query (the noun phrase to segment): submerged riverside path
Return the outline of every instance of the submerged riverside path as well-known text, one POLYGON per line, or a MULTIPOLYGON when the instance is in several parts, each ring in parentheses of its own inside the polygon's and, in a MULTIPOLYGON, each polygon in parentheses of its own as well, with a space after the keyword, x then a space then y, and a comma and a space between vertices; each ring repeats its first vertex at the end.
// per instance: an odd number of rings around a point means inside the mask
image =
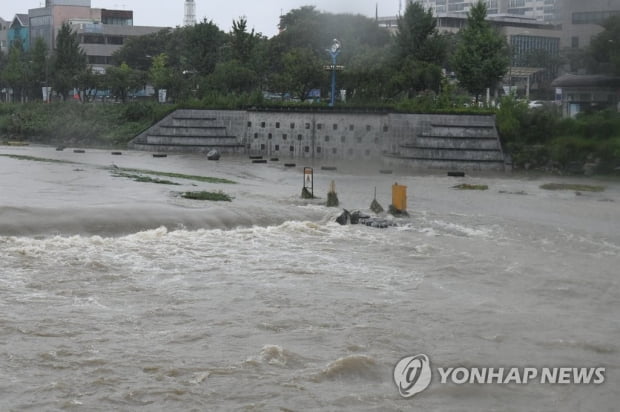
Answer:
POLYGON ((409 186, 409 220, 399 227, 380 231, 362 226, 340 226, 332 221, 340 210, 300 200, 301 168, 287 169, 279 164, 253 165, 244 157, 211 162, 198 155, 172 155, 160 160, 147 153, 128 152, 112 157, 108 151, 87 150, 81 154, 44 147, 0 148, 0 153, 76 163, 46 162, 0 156, 0 329, 4 343, 0 345, 0 410, 46 409, 131 410, 410 410, 478 411, 493 410, 611 410, 618 404, 618 359, 620 334, 617 265, 620 248, 620 184, 594 180, 502 175, 483 175, 454 179, 441 174, 380 173, 381 165, 338 164, 338 171, 315 171, 315 193, 325 199, 331 180, 337 181, 340 206, 349 209, 369 207, 377 186, 377 199, 386 207, 393 182, 409 186), (411 399, 401 399, 391 374, 400 358, 425 353, 437 367, 606 367, 605 385, 439 385, 435 380, 427 391, 411 399), (163 172, 174 185, 141 182, 114 174, 113 168, 163 172), (229 194, 233 202, 206 202, 181 198, 177 193, 202 190, 229 194), (549 191, 540 186, 551 183, 577 183, 606 186, 603 192, 549 191), (488 185, 487 191, 454 190, 456 184, 488 185), (177 178, 173 175, 213 177, 236 184, 177 178))

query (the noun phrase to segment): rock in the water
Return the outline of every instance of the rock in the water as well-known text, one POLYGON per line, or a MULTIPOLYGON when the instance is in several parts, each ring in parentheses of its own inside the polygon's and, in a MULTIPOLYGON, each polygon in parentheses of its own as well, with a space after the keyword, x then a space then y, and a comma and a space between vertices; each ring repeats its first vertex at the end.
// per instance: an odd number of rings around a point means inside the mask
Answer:
POLYGON ((351 220, 351 215, 349 211, 345 210, 344 210, 342 214, 337 218, 336 217, 336 222, 343 226, 348 224, 351 220))
POLYGON ((360 224, 361 221, 365 220, 370 219, 370 216, 359 211, 356 211, 350 214, 350 216, 351 224, 355 225, 360 224))
POLYGON ((216 161, 220 160, 221 156, 221 154, 220 152, 216 150, 211 150, 213 151, 208 152, 207 157, 208 160, 212 161, 216 161))
POLYGON ((370 209, 370 210, 374 212, 372 213, 379 214, 384 212, 384 209, 379 203, 375 198, 371 204, 370 209))

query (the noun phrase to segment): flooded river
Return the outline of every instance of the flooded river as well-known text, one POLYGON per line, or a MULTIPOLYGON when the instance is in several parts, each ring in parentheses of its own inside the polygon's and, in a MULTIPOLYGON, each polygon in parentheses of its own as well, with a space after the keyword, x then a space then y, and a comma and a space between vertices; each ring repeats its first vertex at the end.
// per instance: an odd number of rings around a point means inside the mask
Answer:
POLYGON ((155 159, 149 154, 131 151, 115 157, 106 151, 58 152, 51 148, 0 148, 0 154, 62 160, 76 163, 52 163, 0 155, 0 410, 245 411, 615 411, 620 403, 620 289, 620 183, 604 182, 605 192, 542 191, 542 183, 584 181, 557 177, 481 176, 456 179, 440 174, 379 174, 380 166, 341 165, 336 173, 316 170, 315 192, 324 199, 331 180, 335 180, 342 207, 367 209, 376 186, 379 203, 389 206, 392 183, 408 185, 410 218, 387 230, 333 224, 339 211, 301 200, 301 168, 287 169, 278 164, 253 165, 246 159, 225 159, 217 163, 189 155, 155 159), (393 380, 393 368, 402 357, 426 353, 435 367, 605 367, 605 384, 441 384, 437 375, 427 390, 410 399, 401 398, 393 380), (230 179, 238 184, 213 183, 169 177, 177 186, 138 182, 114 173, 123 167, 230 179), (179 191, 222 190, 234 198, 229 204, 180 199, 179 191), (457 191, 451 187, 460 182, 489 185, 489 191, 457 191))

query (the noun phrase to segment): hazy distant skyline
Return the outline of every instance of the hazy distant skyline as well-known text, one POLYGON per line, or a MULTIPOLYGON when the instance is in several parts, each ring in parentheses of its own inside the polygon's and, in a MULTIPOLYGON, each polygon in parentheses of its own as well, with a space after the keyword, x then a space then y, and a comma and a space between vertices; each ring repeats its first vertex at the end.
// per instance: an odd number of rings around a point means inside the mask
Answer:
MULTIPOLYGON (((399 0, 382 1, 370 0, 267 0, 260 1, 240 0, 225 2, 216 2, 212 0, 196 0, 196 14, 199 22, 203 19, 212 20, 224 31, 229 32, 233 21, 242 16, 247 17, 249 27, 270 37, 276 34, 280 14, 305 5, 314 5, 318 10, 337 13, 345 13, 362 14, 374 18, 377 4, 379 8, 379 16, 397 15, 399 6, 399 0)), ((157 2, 150 0, 92 0, 92 8, 121 9, 134 10, 134 25, 141 26, 152 26, 173 27, 182 25, 184 16, 184 0, 157 2)), ((41 7, 46 3, 42 0, 23 0, 19 2, 4 2, 0 7, 0 17, 11 21, 16 13, 27 13, 29 9, 41 7)))

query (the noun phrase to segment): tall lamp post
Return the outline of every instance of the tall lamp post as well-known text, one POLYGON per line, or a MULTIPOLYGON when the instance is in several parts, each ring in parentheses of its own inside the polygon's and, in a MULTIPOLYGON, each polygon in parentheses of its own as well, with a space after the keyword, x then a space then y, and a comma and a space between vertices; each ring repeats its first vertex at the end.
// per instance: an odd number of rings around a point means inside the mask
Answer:
POLYGON ((341 43, 336 39, 334 39, 331 48, 327 50, 330 55, 332 59, 332 64, 331 68, 332 72, 331 95, 330 107, 334 107, 335 103, 336 85, 337 58, 341 51, 341 43))

